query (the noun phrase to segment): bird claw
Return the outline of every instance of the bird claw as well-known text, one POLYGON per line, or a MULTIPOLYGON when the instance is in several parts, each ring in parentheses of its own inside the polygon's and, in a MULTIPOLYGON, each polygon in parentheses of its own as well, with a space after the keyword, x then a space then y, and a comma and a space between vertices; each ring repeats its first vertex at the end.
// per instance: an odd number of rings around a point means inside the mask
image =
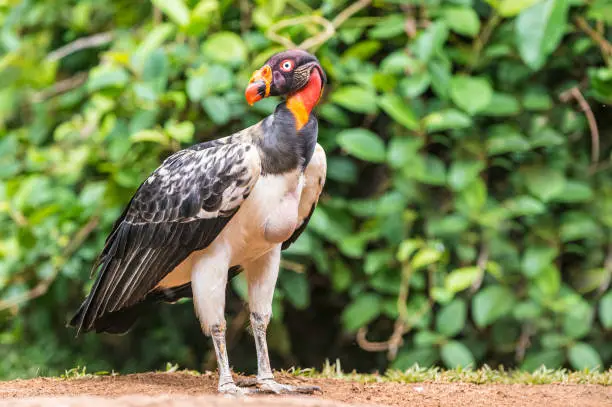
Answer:
POLYGON ((237 386, 234 382, 227 383, 222 384, 224 385, 219 385, 218 392, 227 396, 241 397, 257 392, 252 389, 248 389, 237 386))
POLYGON ((241 378, 236 380, 236 385, 240 387, 253 387, 257 386, 258 382, 257 378, 251 377, 247 377, 245 378, 241 378))
POLYGON ((284 394, 312 394, 317 391, 321 392, 321 388, 318 386, 296 386, 281 384, 274 380, 268 379, 267 380, 258 381, 258 390, 263 393, 284 394))

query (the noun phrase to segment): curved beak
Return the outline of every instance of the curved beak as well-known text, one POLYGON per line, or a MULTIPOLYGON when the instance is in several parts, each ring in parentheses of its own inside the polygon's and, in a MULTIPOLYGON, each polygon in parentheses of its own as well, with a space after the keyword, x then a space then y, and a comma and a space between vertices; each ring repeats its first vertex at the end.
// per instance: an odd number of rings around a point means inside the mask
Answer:
POLYGON ((269 96, 272 79, 272 72, 270 66, 267 65, 254 72, 245 91, 245 97, 248 104, 252 105, 256 102, 264 98, 269 96))

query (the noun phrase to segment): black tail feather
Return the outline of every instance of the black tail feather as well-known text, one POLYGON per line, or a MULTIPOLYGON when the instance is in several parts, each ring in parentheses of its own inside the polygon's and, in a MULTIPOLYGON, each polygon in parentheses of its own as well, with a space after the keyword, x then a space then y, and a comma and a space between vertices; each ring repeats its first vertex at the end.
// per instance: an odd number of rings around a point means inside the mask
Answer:
MULTIPOLYGON (((183 298, 190 298, 193 296, 190 282, 177 287, 155 290, 148 294, 144 300, 134 305, 114 312, 106 313, 92 321, 84 321, 85 314, 89 306, 89 297, 85 300, 70 321, 68 326, 77 327, 77 337, 80 332, 88 332, 94 330, 98 333, 104 332, 114 334, 119 334, 126 333, 135 323, 139 317, 151 309, 155 304, 163 302, 173 303, 183 298)), ((243 270, 241 266, 233 266, 228 271, 230 280, 242 272, 243 270)))

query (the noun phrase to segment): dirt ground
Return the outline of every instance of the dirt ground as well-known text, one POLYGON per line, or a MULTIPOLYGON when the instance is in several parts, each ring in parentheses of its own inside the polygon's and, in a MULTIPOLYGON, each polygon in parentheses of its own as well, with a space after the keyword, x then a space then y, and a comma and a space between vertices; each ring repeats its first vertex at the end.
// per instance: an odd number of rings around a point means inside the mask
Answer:
POLYGON ((539 406, 612 406, 612 387, 593 385, 481 385, 458 383, 418 383, 414 384, 384 383, 365 384, 335 379, 307 379, 278 375, 277 381, 298 385, 319 385, 323 391, 313 396, 303 396, 299 397, 259 395, 242 398, 216 396, 216 376, 212 374, 193 376, 186 373, 146 373, 111 377, 78 378, 69 380, 46 378, 0 382, 0 406, 14 407, 55 406, 69 407, 84 406, 98 407, 110 405, 120 407, 224 407, 247 406, 277 407, 284 406, 329 407, 386 405, 391 406, 539 406))

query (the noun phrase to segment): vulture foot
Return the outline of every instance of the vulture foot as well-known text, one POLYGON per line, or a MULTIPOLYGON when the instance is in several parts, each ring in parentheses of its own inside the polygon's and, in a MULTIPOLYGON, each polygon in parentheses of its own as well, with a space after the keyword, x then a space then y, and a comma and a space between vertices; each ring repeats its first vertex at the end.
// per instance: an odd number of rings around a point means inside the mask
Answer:
POLYGON ((271 379, 266 379, 258 382, 258 390, 263 393, 284 394, 312 394, 317 391, 321 392, 321 388, 318 386, 296 386, 281 384, 271 379))
POLYGON ((239 397, 245 396, 249 394, 255 393, 256 391, 252 389, 243 388, 238 386, 234 382, 227 383, 220 385, 218 389, 219 393, 230 396, 239 397))

